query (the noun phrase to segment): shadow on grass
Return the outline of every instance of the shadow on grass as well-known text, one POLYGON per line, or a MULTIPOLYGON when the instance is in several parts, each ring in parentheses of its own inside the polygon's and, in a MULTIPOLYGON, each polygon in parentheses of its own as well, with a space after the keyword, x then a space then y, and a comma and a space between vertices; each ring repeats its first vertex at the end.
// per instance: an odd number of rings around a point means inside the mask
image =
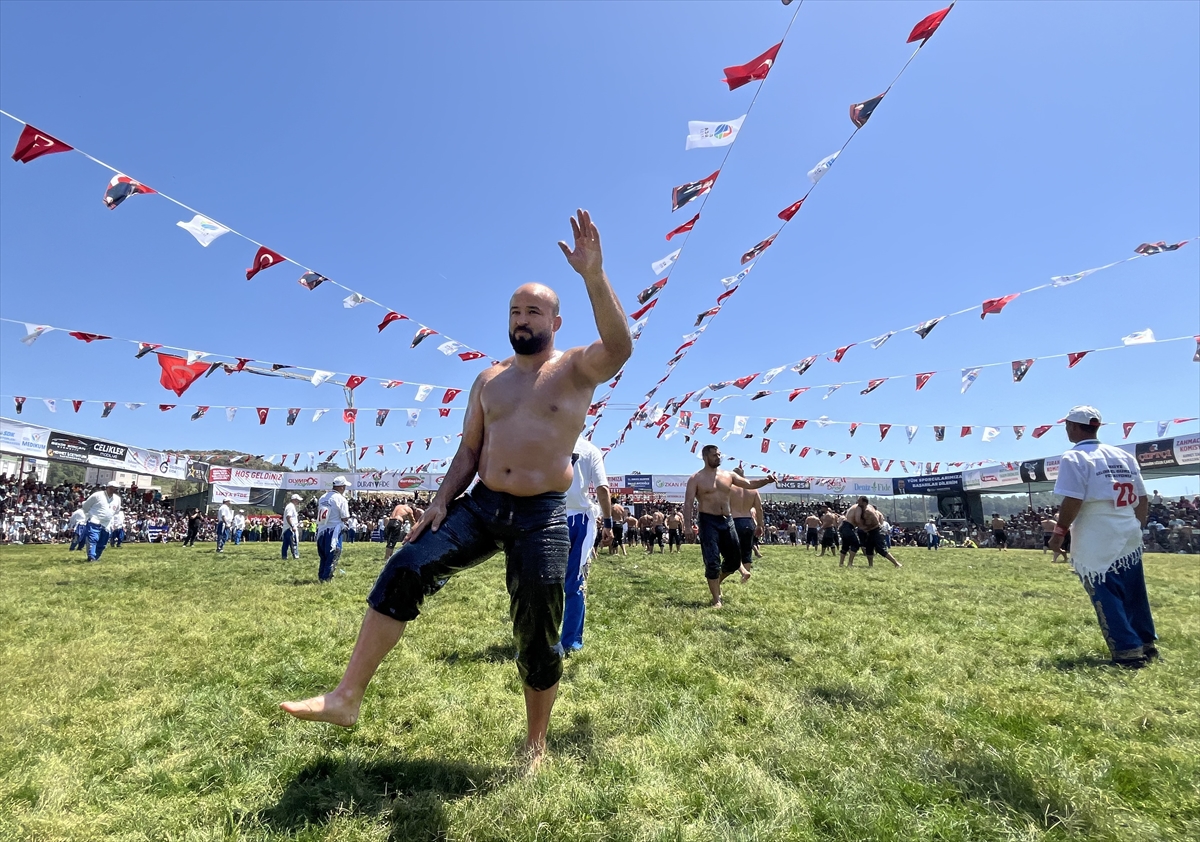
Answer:
POLYGON ((575 715, 570 725, 566 727, 556 727, 551 730, 547 738, 548 749, 552 755, 569 755, 584 759, 588 759, 593 753, 595 738, 595 730, 591 718, 587 713, 575 715))
POLYGON ((1074 657, 1059 658, 1051 661, 1043 661, 1043 665, 1048 666, 1060 671, 1072 671, 1082 669, 1104 668, 1112 666, 1112 659, 1091 655, 1083 655, 1074 657))
POLYGON ((809 689, 808 694, 813 701, 849 710, 879 710, 888 706, 886 701, 878 696, 866 694, 849 685, 839 685, 835 686, 817 686, 809 689))
POLYGON ((326 758, 307 766, 288 785, 275 805, 257 814, 254 818, 267 827, 289 833, 311 826, 325 824, 337 816, 370 815, 386 817, 390 826, 389 840, 443 839, 448 837, 448 819, 445 809, 446 802, 486 791, 492 787, 497 770, 456 762, 429 760, 401 760, 382 762, 364 762, 326 758))
POLYGON ((442 656, 441 660, 448 664, 465 663, 477 663, 506 664, 514 662, 516 658, 516 653, 514 645, 510 643, 494 643, 478 651, 464 653, 457 650, 442 656))
POLYGON ((952 785, 966 797, 1001 811, 1018 814, 1035 826, 1048 830, 1058 827, 1081 838, 1094 838, 1090 831, 1091 825, 1086 816, 1076 812, 1070 801, 1059 793, 1036 782, 1025 772, 1011 769, 988 758, 971 758, 947 764, 945 773, 952 785))
POLYGON ((662 607, 667 608, 671 608, 692 610, 712 607, 709 599, 684 599, 673 596, 668 596, 662 599, 662 607))

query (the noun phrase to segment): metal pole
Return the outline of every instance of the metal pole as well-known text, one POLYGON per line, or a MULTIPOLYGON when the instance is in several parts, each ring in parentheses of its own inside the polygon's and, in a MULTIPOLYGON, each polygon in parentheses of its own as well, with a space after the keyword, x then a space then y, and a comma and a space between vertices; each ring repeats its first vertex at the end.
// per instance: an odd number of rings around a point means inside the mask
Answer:
MULTIPOLYGON (((348 463, 352 474, 355 478, 350 481, 350 490, 352 499, 356 499, 357 493, 354 489, 356 484, 357 466, 356 425, 352 419, 349 426, 350 431, 348 440, 345 442, 348 448, 348 463)), ((353 391, 347 387, 343 387, 348 409, 354 407, 353 395, 353 391)))

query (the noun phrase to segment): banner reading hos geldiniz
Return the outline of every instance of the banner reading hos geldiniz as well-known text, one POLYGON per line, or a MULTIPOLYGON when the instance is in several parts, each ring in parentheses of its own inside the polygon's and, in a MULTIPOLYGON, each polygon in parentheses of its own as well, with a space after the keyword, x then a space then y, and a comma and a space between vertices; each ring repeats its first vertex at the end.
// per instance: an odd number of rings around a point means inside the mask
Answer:
POLYGON ((209 470, 209 483, 221 483, 228 486, 241 487, 282 488, 288 473, 230 467, 212 466, 209 470))

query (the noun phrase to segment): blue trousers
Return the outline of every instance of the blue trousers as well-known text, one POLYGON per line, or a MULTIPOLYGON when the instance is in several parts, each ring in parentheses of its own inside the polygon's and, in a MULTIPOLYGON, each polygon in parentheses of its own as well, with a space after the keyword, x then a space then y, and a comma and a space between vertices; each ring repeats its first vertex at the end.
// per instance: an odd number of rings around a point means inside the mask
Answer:
POLYGON ((230 528, 226 525, 218 522, 216 539, 218 552, 223 551, 224 544, 229 540, 230 534, 230 528))
POLYGON ((96 523, 90 523, 86 525, 87 533, 87 561, 98 561, 107 545, 110 534, 108 530, 96 523))
POLYGON ((76 526, 75 528, 69 551, 81 550, 86 546, 87 540, 87 528, 86 523, 76 526))
POLYGON ((110 532, 110 541, 111 545, 118 548, 123 545, 125 536, 125 530, 123 528, 110 532))
POLYGON ((317 549, 320 561, 319 566, 319 580, 323 582, 332 581, 342 549, 342 531, 340 525, 333 527, 319 531, 316 537, 317 549))
POLYGON ((235 545, 240 545, 241 542, 242 544, 243 530, 235 529, 233 538, 235 545))
POLYGON ((1102 633, 1114 659, 1140 658, 1144 653, 1143 648, 1152 646, 1157 639, 1145 584, 1142 562, 1140 558, 1133 566, 1120 570, 1110 570, 1102 582, 1083 580, 1083 584, 1094 606, 1102 633))
POLYGON ((295 559, 299 559, 298 546, 296 538, 295 531, 289 528, 283 531, 281 556, 283 560, 287 559, 290 551, 295 559))
POLYGON ((565 650, 578 650, 583 648, 583 631, 585 618, 584 571, 584 562, 591 548, 592 542, 588 540, 591 517, 588 513, 572 513, 567 518, 570 540, 570 544, 564 588, 565 596, 562 627, 561 644, 565 650))

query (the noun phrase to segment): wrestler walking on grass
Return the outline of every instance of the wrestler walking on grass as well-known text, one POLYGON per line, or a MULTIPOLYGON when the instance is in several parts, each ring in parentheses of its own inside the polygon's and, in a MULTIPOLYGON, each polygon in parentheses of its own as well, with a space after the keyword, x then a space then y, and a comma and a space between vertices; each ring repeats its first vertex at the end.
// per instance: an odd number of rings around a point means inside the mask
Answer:
POLYGON ((731 513, 731 492, 734 485, 741 489, 755 490, 775 482, 773 474, 751 481, 733 472, 719 470, 722 459, 718 446, 710 444, 701 449, 705 467, 690 477, 686 487, 683 514, 686 529, 690 529, 693 522, 693 501, 698 502, 699 514, 699 540, 713 607, 722 607, 721 584, 726 577, 740 570, 743 584, 752 575, 743 563, 738 535, 731 513))
POLYGON ((369 606, 343 679, 333 691, 302 701, 281 703, 281 709, 298 718, 351 726, 356 722, 364 693, 377 668, 418 613, 425 597, 437 591, 447 577, 479 564, 503 547, 518 671, 523 680, 527 719, 526 757, 532 770, 545 755, 547 728, 562 671, 563 651, 560 638, 569 543, 564 497, 573 480, 571 455, 596 386, 612 378, 631 355, 632 343, 623 310, 603 270, 599 234, 587 211, 581 211, 571 220, 575 250, 558 243, 572 268, 582 276, 591 302, 600 338, 589 346, 555 351, 554 334, 562 325, 557 294, 536 282, 519 287, 510 300, 509 336, 515 355, 481 372, 472 386, 460 446, 436 497, 410 532, 406 542, 389 560, 366 600, 369 606), (477 473, 480 483, 460 498, 477 473))

